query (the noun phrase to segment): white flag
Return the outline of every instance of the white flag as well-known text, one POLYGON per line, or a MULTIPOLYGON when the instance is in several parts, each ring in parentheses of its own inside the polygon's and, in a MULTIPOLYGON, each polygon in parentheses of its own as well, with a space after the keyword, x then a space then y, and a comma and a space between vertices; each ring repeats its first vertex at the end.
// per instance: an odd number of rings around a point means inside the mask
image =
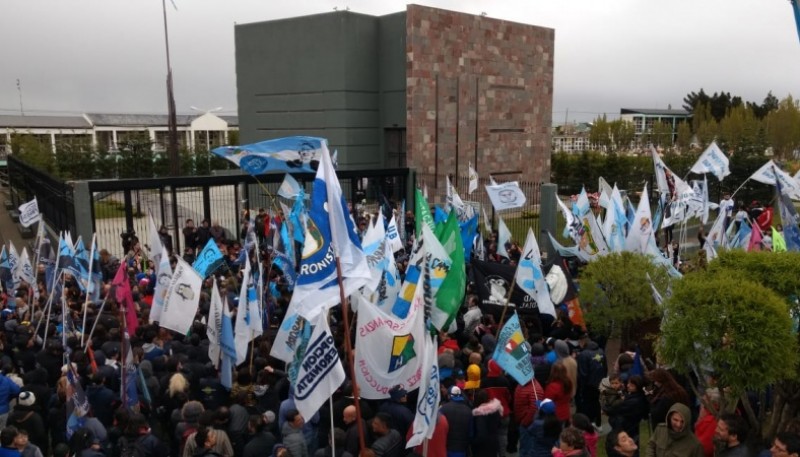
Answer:
POLYGON ((22 254, 21 254, 15 271, 14 280, 15 284, 18 284, 20 279, 28 284, 33 287, 36 285, 36 279, 33 267, 26 247, 23 247, 22 254))
POLYGON ((421 381, 415 416, 412 426, 412 434, 407 443, 406 448, 410 448, 421 444, 426 439, 432 438, 435 428, 438 416, 440 397, 440 377, 438 364, 437 345, 431 336, 425 336, 423 344, 421 381))
POLYGON ((598 204, 602 207, 608 209, 611 201, 611 195, 613 191, 612 187, 610 185, 603 177, 599 177, 598 182, 599 195, 598 204))
POLYGON ((647 185, 645 184, 641 199, 638 205, 635 215, 633 225, 630 230, 625 241, 625 250, 642 254, 646 254, 648 250, 648 244, 653 236, 652 217, 647 190, 647 185))
POLYGON ((625 246, 625 226, 628 222, 624 205, 619 191, 615 183, 610 198, 610 202, 607 208, 603 228, 603 232, 609 248, 612 252, 619 252, 623 250, 625 246))
POLYGON ((219 368, 220 358, 221 352, 220 339, 222 331, 222 320, 224 311, 222 302, 216 282, 214 279, 212 287, 209 314, 207 325, 207 334, 209 341, 209 348, 208 355, 215 368, 219 368))
POLYGON ((489 175, 489 177, 490 185, 494 186, 498 185, 498 184, 492 176, 493 175, 489 175))
POLYGON ((191 327, 197 311, 203 279, 190 265, 181 258, 177 256, 177 264, 168 289, 164 306, 159 323, 161 327, 172 329, 180 334, 186 335, 191 327))
POLYGON ((387 240, 384 225, 385 219, 381 211, 378 216, 377 220, 375 224, 370 223, 361 243, 367 260, 367 264, 370 270, 371 278, 368 283, 364 286, 367 291, 374 292, 380 284, 383 274, 388 265, 388 261, 386 247, 387 240))
POLYGON ((395 216, 393 215, 386 229, 386 238, 389 245, 393 253, 405 248, 399 234, 398 228, 395 216))
POLYGON ((9 268, 12 274, 13 289, 16 290, 20 284, 18 271, 17 273, 19 262, 19 255, 13 243, 14 242, 9 241, 8 260, 9 268))
POLYGON ((422 295, 422 288, 417 286, 408 315, 402 319, 391 313, 382 312, 358 294, 354 295, 355 299, 361 300, 357 317, 355 364, 356 380, 360 388, 362 397, 368 399, 381 399, 390 397, 389 391, 393 386, 402 383, 405 390, 411 391, 419 387, 421 381, 420 366, 425 335, 423 323, 424 315, 422 295))
POLYGON ((487 192, 494 207, 497 211, 522 207, 526 203, 526 198, 516 181, 512 181, 497 185, 489 185, 485 186, 487 192))
POLYGON ((148 223, 149 255, 151 261, 157 269, 160 265, 160 260, 164 250, 155 222, 151 213, 148 212, 148 223))
POLYGON ((20 224, 24 227, 28 227, 41 219, 41 215, 39 211, 37 198, 35 196, 34 199, 21 205, 18 209, 19 213, 19 220, 20 224))
POLYGON ((492 232, 492 226, 491 221, 488 217, 485 210, 485 207, 481 207, 481 208, 483 215, 484 226, 487 232, 490 233, 492 232))
POLYGON ((516 272, 516 284, 531 297, 535 298, 537 302, 539 312, 555 317, 556 313, 541 266, 541 254, 534 233, 530 227, 516 272))
POLYGON ((800 183, 787 173, 779 168, 771 159, 769 161, 748 178, 765 184, 775 185, 776 179, 776 175, 780 182, 782 193, 793 198, 800 196, 800 183))
POLYGON ((468 174, 469 180, 468 193, 470 194, 476 190, 477 190, 479 183, 479 177, 476 171, 472 166, 470 161, 468 165, 468 174))
MULTIPOLYGON (((285 176, 283 181, 277 192, 281 196, 287 199, 291 200, 297 198, 300 192, 301 186, 291 174, 287 173, 285 176)), ((285 216, 289 214, 288 212, 285 212, 285 216)))
POLYGON ((257 336, 254 331, 260 328, 260 314, 254 314, 253 304, 255 304, 255 313, 257 313, 257 297, 253 283, 253 279, 250 261, 248 251, 245 254, 245 266, 242 278, 235 326, 234 330, 236 353, 236 366, 242 363, 246 360, 248 348, 247 347, 251 340, 257 336), (256 322, 258 326, 254 325, 256 322))
POLYGON ((507 258, 510 258, 505 245, 508 242, 510 242, 512 236, 510 231, 502 218, 498 216, 498 229, 497 250, 497 254, 501 255, 507 258))
POLYGON ((294 399, 297 409, 306 421, 310 421, 319 409, 345 380, 345 374, 334 339, 329 330, 325 314, 321 313, 316 316, 313 322, 314 327, 304 355, 300 362, 296 385, 294 385, 294 399))
POLYGON ((729 160, 714 140, 701 155, 692 167, 690 171, 694 173, 703 174, 710 173, 716 176, 718 180, 722 181, 725 177, 731 173, 729 167, 729 160))
POLYGON ((309 325, 305 319, 298 314, 295 308, 290 304, 285 316, 277 332, 271 348, 270 356, 274 357, 287 363, 291 363, 294 359, 296 351, 301 340, 302 333, 305 325, 309 325))
MULTIPOLYGON (((161 317, 166 299, 167 294, 173 275, 169 257, 161 255, 156 275, 156 284, 154 290, 153 299, 149 317, 150 322, 160 322, 161 317)), ((162 244, 158 240, 158 245, 162 244)))

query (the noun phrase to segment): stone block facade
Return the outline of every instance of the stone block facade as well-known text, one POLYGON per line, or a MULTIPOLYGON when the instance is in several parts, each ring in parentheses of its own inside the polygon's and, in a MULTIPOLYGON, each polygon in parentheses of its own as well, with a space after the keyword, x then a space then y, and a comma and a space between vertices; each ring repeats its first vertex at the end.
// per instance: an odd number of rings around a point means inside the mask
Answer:
POLYGON ((546 28, 417 5, 408 5, 406 14, 406 94, 408 166, 416 169, 418 173, 437 177, 434 186, 442 186, 446 175, 467 176, 468 162, 472 163, 481 177, 493 174, 499 181, 514 180, 536 182, 549 182, 550 166, 553 81, 554 30, 546 28))

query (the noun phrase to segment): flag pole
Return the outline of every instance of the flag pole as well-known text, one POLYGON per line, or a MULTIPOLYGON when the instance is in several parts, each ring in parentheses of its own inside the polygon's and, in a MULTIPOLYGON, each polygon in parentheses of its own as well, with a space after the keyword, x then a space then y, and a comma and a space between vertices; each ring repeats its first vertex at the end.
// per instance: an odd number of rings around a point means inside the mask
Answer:
POLYGON ((83 310, 83 317, 81 331, 81 347, 84 347, 85 343, 85 331, 88 311, 88 307, 90 300, 91 296, 89 292, 89 288, 92 283, 92 271, 93 267, 94 257, 96 246, 96 233, 94 233, 92 241, 92 246, 90 251, 88 275, 86 289, 86 299, 84 303, 83 310))
POLYGON ((366 449, 365 432, 362 417, 359 396, 359 391, 354 364, 353 350, 351 341, 350 326, 348 319, 349 309, 348 301, 345 296, 340 258, 337 253, 335 258, 336 262, 336 270, 343 317, 342 319, 344 328, 347 363, 353 387, 353 396, 357 417, 357 426, 359 441, 359 445, 362 450, 366 449))
POLYGON ((504 319, 508 309, 511 296, 516 285, 516 279, 517 273, 519 266, 518 262, 515 272, 514 276, 512 279, 511 285, 507 293, 504 306, 499 323, 498 324, 502 326, 504 321, 504 319))
MULTIPOLYGON (((98 323, 98 319, 96 318, 94 322, 91 330, 88 336, 87 341, 87 342, 91 342, 92 337, 98 323)), ((110 290, 101 304, 101 306, 97 313, 98 315, 101 314, 107 302, 110 295, 110 290)), ((84 352, 88 351, 90 344, 87 344, 84 348, 84 352)))

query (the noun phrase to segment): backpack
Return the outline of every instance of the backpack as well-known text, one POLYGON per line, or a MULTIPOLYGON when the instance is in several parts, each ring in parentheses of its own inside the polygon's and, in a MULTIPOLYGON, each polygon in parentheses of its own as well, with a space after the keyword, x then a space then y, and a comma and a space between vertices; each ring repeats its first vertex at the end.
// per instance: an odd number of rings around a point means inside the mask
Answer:
POLYGON ((180 450, 181 454, 182 454, 187 442, 188 438, 193 434, 197 432, 197 428, 192 426, 187 426, 187 427, 184 431, 181 436, 180 450))
POLYGON ((132 442, 127 439, 123 437, 119 441, 119 457, 148 457, 148 453, 142 444, 139 439, 132 442))

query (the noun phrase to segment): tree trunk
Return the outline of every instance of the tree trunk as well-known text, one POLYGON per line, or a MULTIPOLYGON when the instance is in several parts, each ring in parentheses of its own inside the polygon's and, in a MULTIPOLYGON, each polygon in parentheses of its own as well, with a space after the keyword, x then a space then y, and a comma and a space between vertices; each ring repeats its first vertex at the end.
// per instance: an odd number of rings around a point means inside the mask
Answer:
POLYGON ((785 397, 780 393, 776 391, 773 397, 773 404, 769 422, 764 425, 768 426, 762 428, 761 438, 768 442, 778 433, 778 428, 781 423, 783 415, 783 411, 786 405, 785 397))

